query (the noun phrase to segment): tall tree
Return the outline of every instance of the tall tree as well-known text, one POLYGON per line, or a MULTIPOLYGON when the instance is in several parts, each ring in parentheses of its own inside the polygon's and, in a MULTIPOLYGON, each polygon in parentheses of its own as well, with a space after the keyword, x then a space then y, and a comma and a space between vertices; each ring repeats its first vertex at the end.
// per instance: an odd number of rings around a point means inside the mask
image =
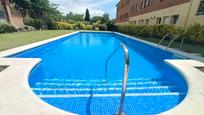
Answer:
POLYGON ((90 21, 90 16, 89 11, 90 10, 86 9, 85 17, 85 21, 91 22, 90 21))
POLYGON ((103 17, 101 16, 94 16, 93 18, 92 16, 91 22, 94 23, 99 21, 100 23, 103 19, 103 17))
POLYGON ((103 19, 102 19, 101 23, 108 23, 109 21, 109 14, 108 13, 104 13, 103 15, 103 19))
POLYGON ((84 19, 84 15, 82 14, 74 14, 71 12, 67 14, 65 18, 67 21, 83 21, 84 19))

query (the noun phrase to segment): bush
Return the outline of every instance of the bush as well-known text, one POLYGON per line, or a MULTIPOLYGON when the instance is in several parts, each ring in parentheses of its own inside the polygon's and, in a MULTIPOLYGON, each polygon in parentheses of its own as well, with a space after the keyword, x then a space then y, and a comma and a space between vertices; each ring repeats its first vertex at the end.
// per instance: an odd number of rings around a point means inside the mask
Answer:
POLYGON ((204 44, 204 26, 202 26, 199 24, 195 24, 186 28, 180 27, 175 27, 171 25, 137 25, 118 25, 117 27, 117 31, 123 33, 136 36, 148 37, 152 37, 161 38, 166 34, 168 33, 172 36, 179 36, 179 39, 177 40, 182 40, 180 39, 185 38, 185 41, 193 43, 191 42, 194 42, 200 44, 204 44))
POLYGON ((92 30, 92 25, 86 25, 85 28, 85 30, 92 30))
POLYGON ((56 26, 57 30, 73 30, 75 26, 75 24, 71 24, 64 22, 55 22, 54 25, 56 26))
POLYGON ((29 18, 25 18, 24 20, 24 24, 30 26, 31 26, 39 30, 43 27, 43 20, 41 19, 35 19, 29 18))
POLYGON ((107 24, 107 30, 110 31, 117 31, 117 26, 113 24, 107 24))
POLYGON ((49 30, 57 30, 58 28, 58 26, 56 22, 52 21, 51 21, 47 23, 48 29, 49 30))
POLYGON ((78 27, 78 29, 85 29, 85 24, 82 22, 77 22, 76 27, 78 27))
POLYGON ((0 23, 0 33, 7 33, 16 32, 17 30, 14 26, 9 23, 0 23))
POLYGON ((102 31, 107 31, 107 25, 105 24, 99 24, 99 30, 102 31))

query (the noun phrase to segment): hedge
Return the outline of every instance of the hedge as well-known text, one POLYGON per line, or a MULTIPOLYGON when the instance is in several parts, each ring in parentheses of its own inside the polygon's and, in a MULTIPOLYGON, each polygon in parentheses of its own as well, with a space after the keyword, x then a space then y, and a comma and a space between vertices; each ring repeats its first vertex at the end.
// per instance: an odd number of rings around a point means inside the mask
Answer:
POLYGON ((34 28, 39 30, 42 29, 43 25, 43 20, 41 19, 35 19, 29 18, 25 18, 24 20, 24 24, 30 26, 34 27, 34 28))
POLYGON ((18 29, 9 23, 0 23, 0 33, 7 33, 16 32, 17 30, 18 29))
POLYGON ((150 37, 160 38, 161 39, 164 35, 168 33, 169 35, 174 36, 180 36, 178 37, 179 39, 177 40, 182 40, 180 39, 185 38, 185 41, 188 42, 192 43, 193 42, 204 45, 204 25, 196 24, 189 26, 185 28, 183 27, 178 27, 170 25, 140 25, 142 26, 134 25, 117 25, 117 31, 122 33, 131 35, 135 36, 150 37))

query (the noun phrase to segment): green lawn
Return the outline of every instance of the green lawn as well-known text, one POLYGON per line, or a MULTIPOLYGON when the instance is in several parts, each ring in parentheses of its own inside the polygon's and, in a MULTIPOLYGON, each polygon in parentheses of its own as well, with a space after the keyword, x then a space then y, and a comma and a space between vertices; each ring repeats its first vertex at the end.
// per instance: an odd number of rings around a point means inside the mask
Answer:
POLYGON ((1 51, 17 47, 32 43, 47 39, 54 37, 72 32, 74 31, 64 30, 46 30, 44 31, 40 31, 24 32, 12 33, 4 34, 0 34, 0 51, 1 51))
MULTIPOLYGON (((202 54, 200 55, 204 56, 204 46, 199 45, 195 44, 193 44, 185 43, 185 40, 184 43, 184 44, 181 50, 186 52, 193 53, 202 54)), ((155 43, 160 43, 158 42, 162 39, 152 38, 148 38, 137 36, 135 37, 141 39, 155 43)), ((174 42, 171 47, 172 48, 180 49, 179 48, 181 43, 179 42, 174 42)), ((162 45, 167 46, 170 42, 171 41, 165 40, 162 44, 162 45)))

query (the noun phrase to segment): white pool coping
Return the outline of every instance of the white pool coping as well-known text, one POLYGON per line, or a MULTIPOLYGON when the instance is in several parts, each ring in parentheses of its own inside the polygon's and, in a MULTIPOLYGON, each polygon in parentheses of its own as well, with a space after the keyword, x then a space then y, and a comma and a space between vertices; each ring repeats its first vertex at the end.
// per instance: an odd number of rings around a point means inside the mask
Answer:
MULTIPOLYGON (((73 35, 79 32, 75 32, 73 33, 64 35, 46 40, 16 48, 0 52, 0 65, 8 65, 9 67, 4 70, 0 73, 0 115, 29 115, 27 114, 36 115, 63 115, 72 114, 52 106, 43 101, 38 97, 34 94, 29 86, 28 79, 29 74, 34 67, 40 62, 40 59, 12 58, 3 58, 10 55, 11 55, 39 46, 62 38, 66 36, 73 35)), ((204 73, 203 73, 194 67, 204 67, 204 63, 198 61, 192 60, 165 60, 165 62, 173 67, 179 71, 183 76, 186 80, 188 84, 188 91, 187 95, 181 103, 175 107, 168 111, 161 113, 162 114, 176 115, 181 114, 185 115, 190 114, 202 115, 204 112, 204 73)), ((152 43, 147 42, 148 44, 152 43)), ((202 57, 201 60, 202 62, 202 57)))

